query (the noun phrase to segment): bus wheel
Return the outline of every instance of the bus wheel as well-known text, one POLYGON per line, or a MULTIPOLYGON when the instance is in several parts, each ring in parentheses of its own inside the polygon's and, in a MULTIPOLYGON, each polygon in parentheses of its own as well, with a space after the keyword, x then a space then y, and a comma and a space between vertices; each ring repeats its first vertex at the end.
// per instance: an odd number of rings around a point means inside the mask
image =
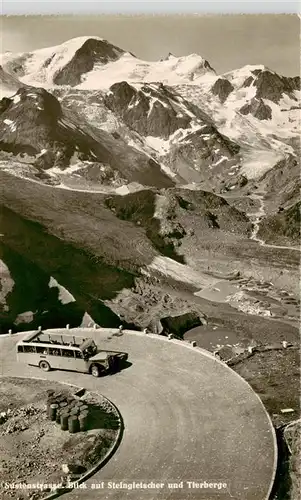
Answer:
POLYGON ((46 372, 50 371, 50 366, 48 362, 46 361, 41 361, 39 364, 39 366, 42 370, 46 372))
POLYGON ((100 376, 101 370, 99 366, 100 365, 93 364, 91 367, 91 372, 92 376, 97 377, 99 377, 100 376))

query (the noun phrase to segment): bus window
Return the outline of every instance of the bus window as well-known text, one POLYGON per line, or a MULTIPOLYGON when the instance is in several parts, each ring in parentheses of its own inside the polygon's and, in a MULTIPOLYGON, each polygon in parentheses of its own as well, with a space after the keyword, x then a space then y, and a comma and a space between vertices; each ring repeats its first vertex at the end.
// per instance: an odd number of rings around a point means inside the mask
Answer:
POLYGON ((36 351, 36 350, 35 346, 25 345, 23 347, 23 350, 24 348, 23 352, 28 353, 35 353, 36 351))
POLYGON ((23 346, 21 345, 19 345, 17 349, 18 352, 23 352, 23 346))
POLYGON ((61 349, 61 355, 65 357, 74 358, 74 351, 70 349, 61 349))
POLYGON ((61 355, 60 350, 61 349, 55 348, 51 348, 53 347, 49 348, 49 355, 59 356, 61 355))
POLYGON ((75 352, 75 357, 78 359, 83 359, 82 352, 78 350, 73 351, 75 352))
POLYGON ((40 354, 48 354, 48 350, 47 347, 43 346, 45 347, 40 346, 36 346, 36 352, 40 354))

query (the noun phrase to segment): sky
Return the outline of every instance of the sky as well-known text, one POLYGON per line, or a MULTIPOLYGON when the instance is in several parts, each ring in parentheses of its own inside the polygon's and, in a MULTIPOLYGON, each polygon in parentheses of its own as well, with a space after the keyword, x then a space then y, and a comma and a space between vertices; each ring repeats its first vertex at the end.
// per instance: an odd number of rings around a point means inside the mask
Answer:
POLYGON ((292 76, 300 74, 300 51, 299 44, 300 22, 297 15, 198 15, 84 15, 38 16, 0 16, 0 51, 25 52, 48 46, 56 45, 76 36, 99 36, 126 50, 133 52, 137 57, 147 60, 157 60, 171 52, 176 56, 180 56, 197 53, 204 57, 219 74, 229 71, 248 64, 263 64, 283 75, 292 76))

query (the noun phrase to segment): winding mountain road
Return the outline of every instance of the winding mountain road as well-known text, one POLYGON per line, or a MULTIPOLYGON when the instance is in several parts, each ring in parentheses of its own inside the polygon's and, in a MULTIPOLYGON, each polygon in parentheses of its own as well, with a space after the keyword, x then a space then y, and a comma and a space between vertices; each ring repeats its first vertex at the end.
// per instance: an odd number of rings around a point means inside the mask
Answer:
POLYGON ((15 344, 24 334, 0 337, 1 375, 44 378, 78 385, 103 394, 117 405, 122 415, 124 423, 124 433, 120 446, 110 461, 85 484, 85 489, 74 490, 65 496, 70 500, 96 500, 100 498, 111 500, 131 499, 136 500, 218 500, 222 499, 247 500, 267 500, 274 477, 277 452, 272 424, 259 398, 245 381, 229 368, 207 352, 183 342, 152 335, 126 331, 118 335, 116 330, 72 329, 69 334, 93 337, 101 347, 128 352, 131 365, 115 375, 97 379, 88 375, 61 371, 41 372, 38 368, 20 364, 16 362, 15 344), (162 483, 162 487, 144 489, 140 487, 131 490, 119 484, 120 480, 129 485, 133 482, 162 483), (223 483, 227 485, 221 489, 188 485, 188 481, 199 483, 223 483), (174 489, 168 487, 168 483, 177 483, 183 481, 183 488, 174 489), (102 485, 102 480, 105 486, 101 490, 93 489, 93 485, 102 485), (110 480, 121 487, 108 488, 110 480))

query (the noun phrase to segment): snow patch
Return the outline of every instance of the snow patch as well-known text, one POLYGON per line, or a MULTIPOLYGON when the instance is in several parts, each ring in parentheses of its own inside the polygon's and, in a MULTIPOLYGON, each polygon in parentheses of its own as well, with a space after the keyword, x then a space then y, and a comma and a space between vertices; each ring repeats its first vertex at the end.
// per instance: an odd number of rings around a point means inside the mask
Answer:
POLYGON ((142 274, 148 274, 147 270, 155 271, 160 273, 173 279, 179 282, 188 283, 197 287, 201 287, 205 286, 208 282, 208 277, 204 276, 187 265, 181 264, 170 258, 161 256, 156 256, 151 264, 146 267, 146 269, 141 269, 142 274))
POLYGON ((130 193, 137 192, 145 189, 146 188, 142 185, 136 182, 132 182, 132 183, 122 185, 115 189, 115 193, 122 196, 126 195, 130 193))
POLYGON ((41 157, 46 153, 47 153, 47 149, 42 149, 40 153, 37 155, 36 154, 36 158, 40 158, 41 157))
POLYGON ((211 167, 217 166, 218 165, 224 161, 228 161, 229 159, 228 157, 224 156, 223 155, 220 159, 215 162, 216 163, 211 164, 211 167))
POLYGON ((20 313, 15 320, 14 323, 17 327, 18 324, 26 323, 25 324, 31 323, 34 319, 34 312, 32 311, 25 311, 27 312, 20 313))
POLYGON ((16 126, 15 122, 11 121, 13 120, 8 119, 4 119, 3 122, 7 125, 8 125, 11 132, 15 132, 17 127, 16 126))
POLYGON ((161 170, 165 173, 171 178, 175 178, 177 174, 172 171, 169 167, 164 164, 161 163, 160 166, 161 170))
POLYGON ((208 125, 201 125, 197 120, 191 123, 189 127, 185 129, 181 128, 177 129, 174 133, 170 135, 168 139, 163 139, 158 137, 150 136, 145 137, 146 144, 152 148, 159 153, 159 155, 163 156, 168 153, 170 149, 173 144, 177 144, 184 141, 187 136, 201 130, 208 125))
POLYGON ((255 150, 257 151, 252 151, 247 155, 246 155, 241 169, 241 173, 245 175, 249 179, 254 179, 258 178, 262 176, 269 170, 278 162, 283 158, 283 154, 275 149, 275 151, 269 150, 255 150))
POLYGON ((95 324, 95 322, 91 316, 86 312, 85 312, 82 319, 82 322, 79 328, 90 328, 94 326, 95 324))
POLYGON ((52 277, 51 276, 49 283, 49 288, 53 288, 54 287, 58 288, 59 292, 59 296, 58 297, 61 303, 65 305, 66 304, 73 302, 75 302, 75 299, 71 293, 65 288, 61 285, 52 277))
POLYGON ((21 101, 21 99, 20 95, 16 94, 18 95, 15 95, 13 99, 13 103, 16 104, 21 101))
POLYGON ((151 113, 154 106, 157 101, 158 103, 158 99, 152 97, 149 104, 148 116, 150 116, 151 113))
POLYGON ((162 155, 166 154, 169 150, 170 146, 170 140, 165 140, 161 138, 152 136, 149 136, 145 137, 146 144, 148 145, 155 150, 161 155, 162 155))
POLYGON ((0 303, 3 308, 4 311, 9 311, 9 308, 6 303, 6 298, 9 293, 13 290, 15 282, 14 281, 11 276, 9 269, 5 263, 1 260, 0 261, 0 303))

